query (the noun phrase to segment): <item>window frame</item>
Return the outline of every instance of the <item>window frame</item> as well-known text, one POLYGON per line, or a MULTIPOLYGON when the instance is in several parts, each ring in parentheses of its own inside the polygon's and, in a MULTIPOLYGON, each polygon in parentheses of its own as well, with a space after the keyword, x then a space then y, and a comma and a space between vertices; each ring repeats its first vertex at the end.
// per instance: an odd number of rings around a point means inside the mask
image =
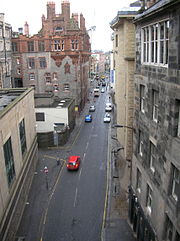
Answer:
POLYGON ((169 19, 164 19, 164 20, 142 27, 141 32, 141 54, 142 52, 141 59, 141 64, 147 64, 158 65, 166 67, 168 67, 168 63, 169 39, 169 19))
POLYGON ((144 102, 145 104, 145 86, 141 84, 140 85, 140 111, 143 113, 145 113, 144 102))
POLYGON ((146 197, 146 208, 148 209, 148 213, 151 214, 152 210, 152 194, 153 192, 150 186, 147 184, 147 188, 146 192, 147 190, 146 197))
POLYGON ((24 155, 27 149, 26 138, 25 122, 25 121, 23 118, 22 120, 19 124, 19 133, 21 148, 22 156, 24 155))
POLYGON ((11 138, 10 136, 6 142, 5 142, 3 146, 4 156, 6 171, 6 173, 8 186, 9 188, 12 183, 16 175, 15 171, 14 160, 12 145, 11 138))
POLYGON ((138 142, 139 145, 138 152, 141 157, 143 156, 143 140, 142 136, 143 138, 142 132, 143 131, 139 130, 139 144, 138 142))
POLYGON ((157 123, 158 121, 158 98, 159 92, 158 91, 153 89, 152 92, 152 117, 153 121, 157 123))
POLYGON ((172 179, 171 194, 172 196, 177 203, 178 199, 178 194, 175 193, 176 188, 176 184, 178 187, 180 184, 180 169, 179 171, 177 167, 172 164, 172 179), (175 176, 175 171, 179 172, 178 173, 178 177, 176 177, 175 176), (178 178, 178 181, 177 179, 178 178))
POLYGON ((150 142, 150 152, 149 159, 150 157, 149 162, 149 167, 153 174, 154 174, 155 170, 155 166, 156 154, 156 148, 155 144, 151 141, 150 142))

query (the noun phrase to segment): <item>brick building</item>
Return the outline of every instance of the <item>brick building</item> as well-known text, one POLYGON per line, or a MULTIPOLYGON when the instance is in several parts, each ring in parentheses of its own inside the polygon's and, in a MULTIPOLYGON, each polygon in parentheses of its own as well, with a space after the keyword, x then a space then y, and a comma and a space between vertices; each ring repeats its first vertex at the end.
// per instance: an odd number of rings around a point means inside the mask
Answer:
POLYGON ((79 15, 75 13, 70 16, 70 4, 67 0, 61 2, 62 14, 56 14, 55 9, 55 2, 47 2, 47 17, 42 16, 42 28, 36 35, 30 36, 28 34, 28 24, 25 25, 25 34, 14 33, 12 40, 13 62, 13 70, 12 75, 15 87, 32 86, 35 88, 35 93, 53 92, 61 98, 74 98, 76 107, 77 107, 81 110, 86 102, 88 90, 89 64, 90 50, 89 36, 86 30, 85 23, 85 19, 82 14, 79 15))
POLYGON ((130 188, 129 199, 129 213, 130 221, 137 236, 137 240, 143 240, 176 241, 180 240, 180 141, 180 36, 180 0, 142 1, 142 7, 134 22, 136 27, 136 56, 135 85, 135 102, 134 106, 135 110, 134 119, 134 137, 133 141, 134 145, 132 165, 132 184, 130 188))

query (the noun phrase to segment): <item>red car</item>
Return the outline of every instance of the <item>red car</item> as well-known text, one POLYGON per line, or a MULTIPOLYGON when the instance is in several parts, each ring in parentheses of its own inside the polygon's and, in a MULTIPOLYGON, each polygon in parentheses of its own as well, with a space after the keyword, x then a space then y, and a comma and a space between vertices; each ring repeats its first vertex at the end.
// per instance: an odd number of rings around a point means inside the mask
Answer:
POLYGON ((67 163, 67 169, 70 170, 77 170, 79 168, 81 160, 80 161, 80 156, 70 156, 67 163))

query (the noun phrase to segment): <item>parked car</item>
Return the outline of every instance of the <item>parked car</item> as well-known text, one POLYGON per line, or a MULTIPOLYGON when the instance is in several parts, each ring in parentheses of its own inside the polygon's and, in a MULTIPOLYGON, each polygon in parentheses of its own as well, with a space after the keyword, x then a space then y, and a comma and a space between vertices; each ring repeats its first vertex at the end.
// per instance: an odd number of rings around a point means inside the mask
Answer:
POLYGON ((80 156, 70 156, 67 163, 67 169, 70 170, 77 170, 79 168, 81 161, 80 156))
POLYGON ((94 112, 95 110, 95 106, 93 105, 89 107, 89 112, 94 112))
POLYGON ((101 90, 101 93, 104 93, 105 91, 105 89, 103 87, 101 90))
POLYGON ((106 103, 105 110, 107 112, 111 112, 113 108, 113 107, 112 103, 106 103))
POLYGON ((90 115, 86 115, 85 118, 85 122, 92 122, 92 115, 88 114, 90 115))
POLYGON ((111 122, 111 118, 110 114, 106 113, 104 117, 104 123, 110 123, 111 122))

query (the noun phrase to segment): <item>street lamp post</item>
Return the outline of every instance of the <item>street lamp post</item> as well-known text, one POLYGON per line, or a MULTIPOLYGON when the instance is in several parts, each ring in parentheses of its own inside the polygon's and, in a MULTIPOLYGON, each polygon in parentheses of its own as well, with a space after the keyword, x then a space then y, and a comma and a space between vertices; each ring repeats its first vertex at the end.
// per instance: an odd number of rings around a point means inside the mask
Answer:
MULTIPOLYGON (((135 130, 133 127, 129 126, 127 126, 119 124, 113 124, 112 127, 115 128, 127 128, 132 130, 132 131, 136 131, 135 130)), ((129 159, 127 159, 125 160, 129 162, 128 167, 130 167, 130 186, 132 182, 132 157, 129 159)), ((133 139, 133 132, 132 132, 131 136, 132 136, 133 139)), ((133 146, 133 141, 132 144, 133 146)))
POLYGON ((118 124, 113 124, 112 127, 115 128, 115 127, 118 128, 128 128, 134 130, 134 128, 129 126, 122 125, 118 124))

